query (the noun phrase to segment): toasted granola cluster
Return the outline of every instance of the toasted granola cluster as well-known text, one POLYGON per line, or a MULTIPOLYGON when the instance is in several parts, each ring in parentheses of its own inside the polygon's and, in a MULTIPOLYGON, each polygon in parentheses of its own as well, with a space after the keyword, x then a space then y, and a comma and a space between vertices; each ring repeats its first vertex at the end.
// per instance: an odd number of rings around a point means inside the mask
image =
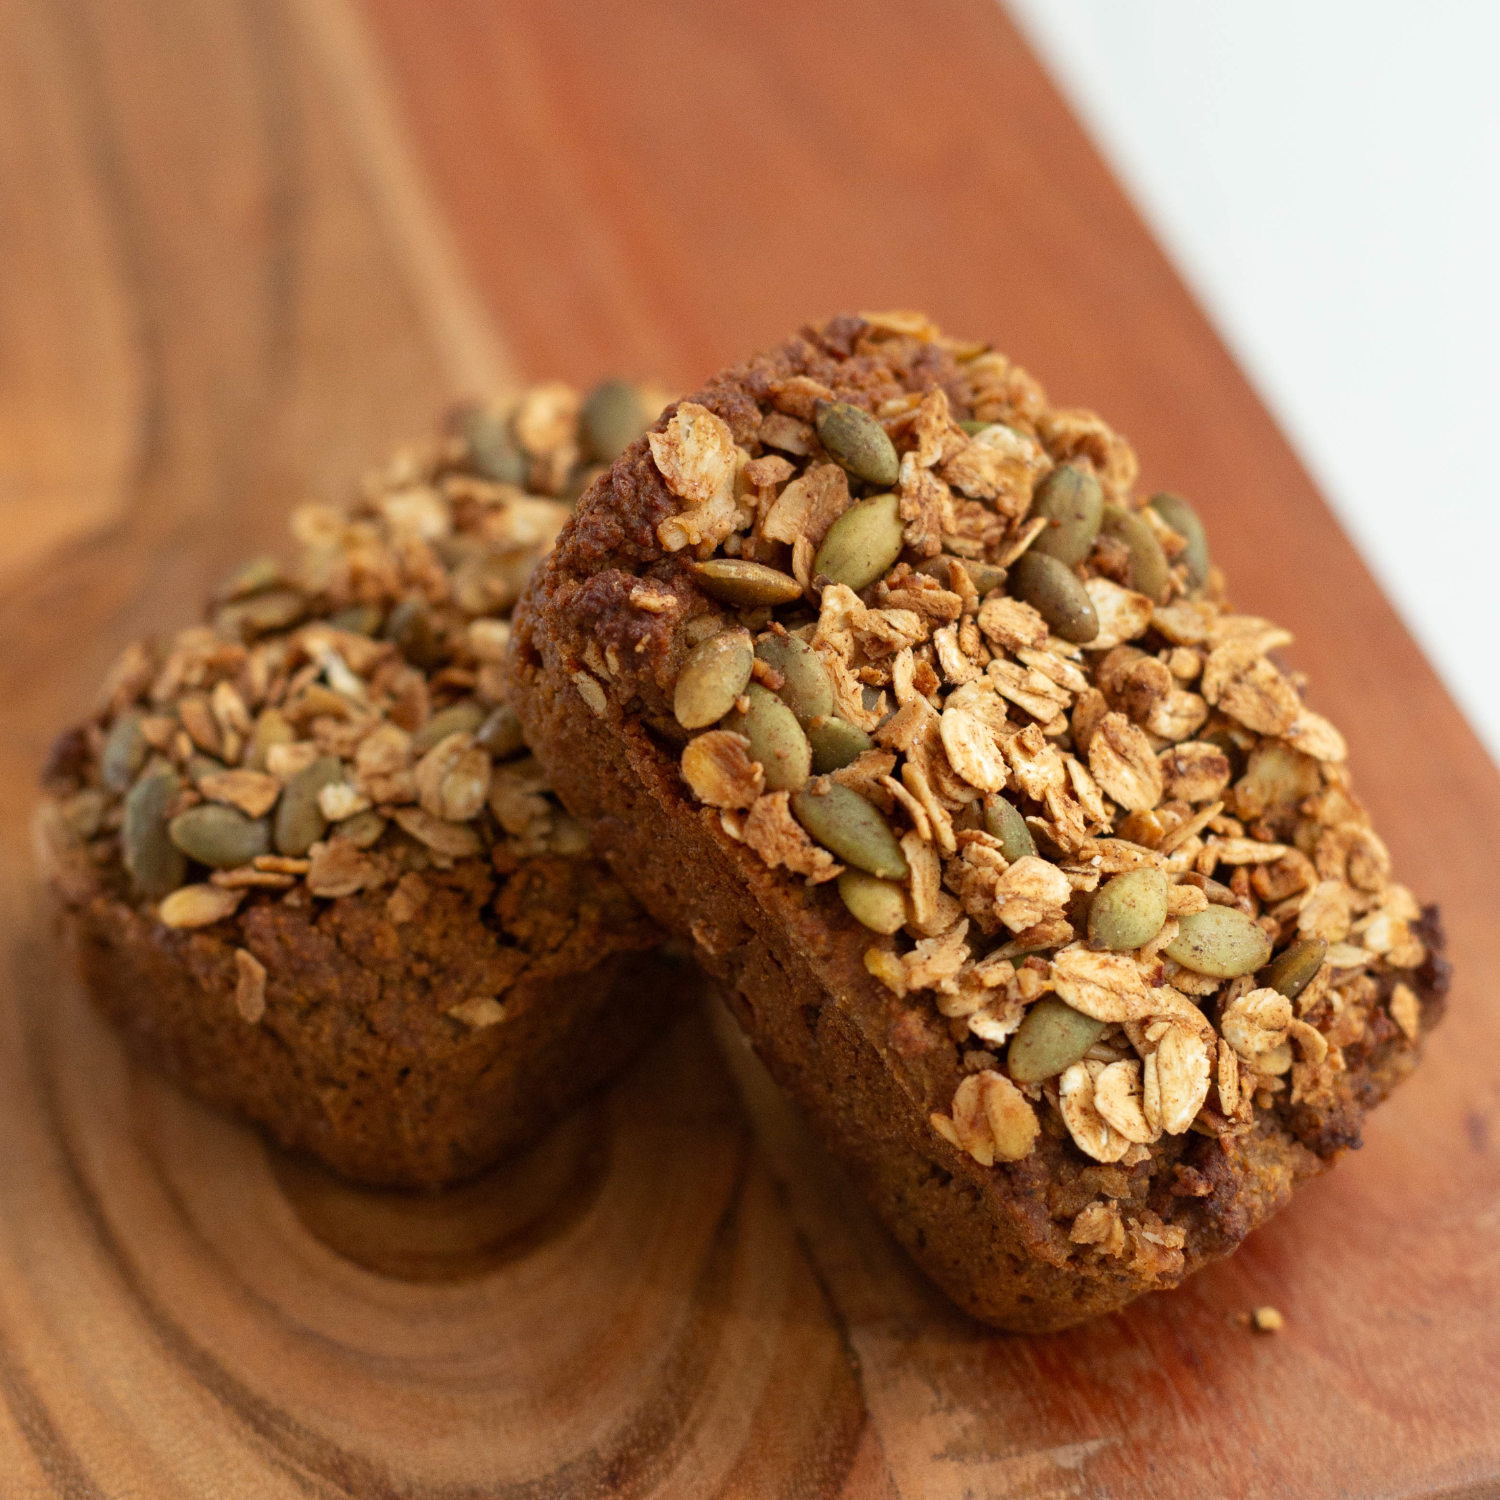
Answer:
MULTIPOLYGON (((1292 636, 1227 604, 1197 516, 1178 496, 1136 496, 1137 461, 1128 443, 1092 412, 1051 407, 1035 379, 987 346, 946 338, 920 314, 843 318, 807 335, 808 358, 838 365, 840 389, 763 361, 731 373, 676 410, 610 477, 622 509, 585 517, 574 543, 616 560, 574 588, 569 608, 600 622, 569 667, 578 694, 600 716, 614 697, 680 755, 682 780, 727 833, 789 879, 829 883, 871 933, 864 964, 896 998, 931 1009, 956 1052, 963 1081, 930 1128, 986 1166, 1026 1159, 1052 1113, 1085 1158, 1130 1169, 1164 1138, 1193 1130, 1229 1141, 1255 1131, 1258 1114, 1330 1100, 1350 1047, 1420 1036, 1421 912, 1350 787, 1343 737, 1302 701, 1303 680, 1272 657, 1292 636)), ((1146 1213, 1128 1225, 1133 1262, 1168 1273, 1182 1266, 1183 1230, 1146 1213)), ((1102 1196, 1076 1215, 1071 1241, 1109 1257, 1128 1250, 1118 1203, 1102 1196)))
MULTIPOLYGON (((424 874, 479 860, 504 878, 536 855, 584 855, 588 835, 553 799, 506 703, 502 667, 512 607, 535 562, 549 550, 571 511, 566 498, 646 424, 655 409, 634 389, 612 381, 585 402, 557 382, 533 387, 508 402, 456 412, 453 435, 403 448, 366 479, 353 506, 305 505, 290 523, 301 554, 291 568, 264 557, 240 569, 215 595, 208 623, 183 629, 165 643, 133 642, 111 670, 97 717, 60 739, 46 778, 52 797, 42 812, 50 868, 60 884, 100 885, 174 929, 205 929, 234 915, 252 897, 301 903, 387 889, 391 920, 411 921, 427 898, 424 874)), ((240 948, 238 1004, 245 1020, 258 1020, 265 1007, 266 966, 240 948)), ((494 994, 454 1004, 448 1013, 476 1030, 506 1015, 494 994)))

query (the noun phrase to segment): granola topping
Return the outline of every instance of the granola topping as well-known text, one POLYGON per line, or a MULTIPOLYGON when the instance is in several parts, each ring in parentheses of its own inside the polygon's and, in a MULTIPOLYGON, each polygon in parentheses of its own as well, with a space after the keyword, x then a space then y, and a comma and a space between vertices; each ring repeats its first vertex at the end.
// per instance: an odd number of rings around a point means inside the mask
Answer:
MULTIPOLYGON (((79 731, 76 765, 49 786, 58 815, 45 819, 48 838, 87 858, 102 882, 170 928, 190 930, 223 921, 248 901, 326 899, 389 888, 394 909, 406 911, 421 871, 485 856, 507 875, 526 857, 585 853, 587 834, 556 802, 520 738, 502 674, 511 610, 527 577, 570 515, 568 500, 595 471, 585 463, 600 441, 581 432, 580 397, 567 386, 551 382, 456 416, 454 435, 401 449, 367 478, 351 506, 303 505, 290 522, 301 553, 291 567, 265 557, 244 566, 218 590, 209 622, 127 648, 111 671, 97 716, 79 731)), ((685 495, 709 508, 738 461, 720 420, 702 409, 699 422, 682 414, 663 453, 685 495)), ((265 1012, 265 969, 246 949, 238 949, 237 1008, 253 1024, 265 1012)), ((761 786, 760 769, 741 755, 718 773, 722 805, 751 807, 761 786), (739 775, 753 792, 726 790, 739 775)), ((502 1019, 497 1001, 481 995, 454 1009, 455 1018, 474 1029, 502 1019)), ((641 609, 671 612, 676 596, 644 590, 641 609)), ((635 392, 637 432, 651 418, 650 395, 635 392)), ((803 862, 833 861, 808 842, 803 862)))
MULTIPOLYGON (((1426 961, 1417 908, 1350 787, 1342 735, 1302 701, 1303 682, 1276 658, 1290 634, 1229 604, 1197 513, 1177 495, 1138 496, 1132 448, 1093 412, 1054 409, 1030 375, 987 347, 948 340, 922 315, 904 313, 840 320, 840 346, 866 361, 868 388, 839 394, 803 375, 764 384, 751 411, 682 403, 648 448, 677 510, 655 526, 666 560, 633 585, 640 610, 677 608, 684 575, 708 607, 690 647, 736 632, 710 682, 725 710, 690 676, 675 727, 686 790, 772 868, 827 889, 869 933, 864 965, 906 1008, 926 1006, 962 1058, 979 1055, 932 1129, 996 1171, 1030 1153, 1047 1118, 1088 1158, 1121 1174, 1190 1130, 1231 1142, 1256 1130, 1258 1117, 1329 1095, 1350 1048, 1372 1034, 1418 1042, 1424 1022, 1411 973, 1426 961), (924 383, 919 373, 937 350, 957 377, 924 383), (742 681, 745 633, 756 652, 751 682, 742 681)), ((1180 1272, 1184 1231, 1146 1210, 1122 1212, 1123 1191, 1076 1212, 1070 1243, 1155 1276, 1180 1272)), ((584 660, 577 668, 607 698, 611 679, 584 660)))

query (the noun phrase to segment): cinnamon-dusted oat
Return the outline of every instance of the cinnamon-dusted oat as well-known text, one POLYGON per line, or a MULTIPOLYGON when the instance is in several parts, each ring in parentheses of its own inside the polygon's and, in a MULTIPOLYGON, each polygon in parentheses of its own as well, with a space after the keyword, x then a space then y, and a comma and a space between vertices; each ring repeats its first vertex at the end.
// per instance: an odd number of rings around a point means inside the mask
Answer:
POLYGON ((1109 1190, 1047 1206, 1048 1229, 1016 1229, 1040 1264, 1068 1266, 1068 1295, 1024 1309, 994 1276, 976 1291, 937 1247, 921 1254, 963 1302, 998 1320, 1040 1326, 1076 1292, 1115 1305, 1075 1258, 1116 1260, 1134 1289, 1171 1280, 1236 1243, 1250 1223, 1236 1208, 1238 1185, 1264 1171, 1250 1217, 1265 1215, 1297 1178, 1353 1140, 1362 1109, 1402 1073, 1438 1011, 1432 922, 1393 881, 1389 856, 1351 790, 1339 731, 1302 702, 1303 683, 1277 656, 1292 639, 1273 622, 1230 610, 1197 513, 1177 495, 1137 496, 1131 446, 1095 413, 1051 408, 1038 382, 995 352, 944 338, 923 318, 906 315, 833 321, 716 378, 681 409, 694 429, 713 415, 718 485, 734 463, 743 519, 681 560, 670 534, 709 502, 683 485, 683 434, 674 415, 589 498, 584 522, 537 581, 514 643, 523 713, 598 746, 574 776, 562 731, 541 747, 580 806, 608 805, 625 855, 691 905, 708 879, 664 871, 641 807, 672 825, 675 855, 717 872, 727 847, 742 842, 767 867, 741 914, 755 958, 704 961, 754 997, 740 1012, 902 1233, 929 1162, 986 1197, 986 1261, 1014 1202, 1096 1171, 1120 1174, 1109 1190), (684 660, 701 639, 746 630, 761 661, 750 690, 785 707, 776 737, 752 738, 730 779, 701 773, 739 717, 689 726, 668 709, 684 660), (978 1102, 986 1074, 1022 1090, 1040 1129, 1018 1161, 999 1151, 978 1102), (882 1063, 824 1078, 813 1048, 847 1007, 882 1063), (750 560, 792 586, 741 602, 701 571, 750 560), (910 1152, 906 1176, 866 1164, 838 1109, 845 1094, 872 1137, 910 1152), (643 633, 611 600, 657 589, 683 602, 664 627, 643 633), (552 685, 587 669, 605 702, 597 726, 577 719, 552 685), (860 877, 809 889, 806 842, 860 877), (590 643, 617 638, 630 648, 622 678, 597 670, 590 643), (825 803, 829 781, 861 808, 856 842, 825 803), (797 655, 827 679, 790 685, 771 663, 797 655), (613 539, 648 523, 658 542, 627 553, 613 539), (896 1133, 874 1119, 911 1101, 919 1113, 896 1133))

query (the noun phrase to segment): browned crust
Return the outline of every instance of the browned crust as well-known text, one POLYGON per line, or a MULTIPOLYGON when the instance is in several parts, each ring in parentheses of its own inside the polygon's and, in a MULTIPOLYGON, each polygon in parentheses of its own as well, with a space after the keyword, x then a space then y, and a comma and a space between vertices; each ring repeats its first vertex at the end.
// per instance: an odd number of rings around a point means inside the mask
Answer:
POLYGON ((397 924, 386 912, 387 891, 292 904, 256 895, 234 917, 198 931, 173 931, 110 892, 77 863, 56 883, 65 893, 65 916, 87 991, 137 1053, 206 1101, 244 1113, 284 1147, 308 1152, 348 1177, 371 1184, 431 1188, 469 1176, 533 1137, 611 1073, 666 1020, 697 983, 691 965, 657 949, 660 937, 597 862, 541 855, 502 881, 478 859, 423 874, 430 896, 417 919, 397 924), (267 970, 264 1017, 250 1024, 236 1010, 237 947, 251 953, 267 970), (477 995, 494 996, 505 1006, 505 1020, 476 1031, 446 1013, 449 1007, 477 995))
MULTIPOLYGON (((676 766, 637 724, 596 718, 567 682, 557 691, 546 667, 516 682, 514 701, 558 792, 650 914, 669 930, 697 941, 699 961, 723 984, 734 1013, 777 1081, 786 1088, 898 1238, 953 1300, 986 1323, 1027 1332, 1056 1329, 1119 1306, 1164 1283, 1071 1255, 1065 1228, 1053 1217, 1057 1196, 1076 1186, 1092 1197, 1100 1178, 1051 1118, 1037 1151, 1023 1163, 986 1168, 933 1133, 926 1116, 949 1099, 958 1077, 947 1045, 904 1056, 890 1042, 899 1004, 863 969, 864 936, 830 891, 787 884, 717 828, 717 814, 696 807, 682 794, 676 766)), ((1188 1228, 1185 1274, 1232 1251, 1248 1233, 1286 1203, 1300 1182, 1323 1171, 1344 1147, 1357 1144, 1357 1120, 1415 1066, 1416 1053, 1395 1033, 1359 1056, 1353 1048, 1334 1109, 1285 1123, 1266 1113, 1256 1133, 1225 1151, 1217 1139, 1193 1134, 1169 1143, 1180 1148, 1128 1173, 1141 1204, 1188 1228), (1208 1197, 1182 1200, 1171 1193, 1177 1165, 1198 1169, 1213 1186, 1208 1197)), ((1421 990, 1424 1032, 1441 1012, 1440 960, 1435 957, 1421 990)))
MULTIPOLYGON (((955 1052, 924 1007, 905 1008, 863 968, 868 939, 827 886, 812 889, 771 870, 723 831, 718 814, 688 800, 678 772, 669 694, 683 649, 683 621, 718 608, 690 583, 685 563, 655 547, 654 526, 676 508, 641 441, 589 492, 550 562, 537 573, 516 614, 511 700, 555 789, 645 908, 667 929, 693 939, 760 1055, 912 1254, 958 1304, 995 1326, 1032 1331, 1060 1328, 1172 1283, 1081 1252, 1067 1241, 1067 1219, 1101 1192, 1186 1229, 1184 1275, 1230 1252, 1310 1178, 1359 1141, 1359 1120, 1414 1067, 1420 1052, 1380 1010, 1364 1040, 1346 1049, 1347 1070, 1317 1102, 1262 1110, 1252 1133, 1236 1140, 1193 1134, 1170 1139, 1134 1169, 1102 1168, 1082 1157, 1049 1111, 1037 1149, 1023 1162, 986 1168, 933 1132, 927 1117, 946 1107, 961 1076, 955 1052), (570 680, 590 639, 621 664, 602 719, 587 707, 570 680), (633 581, 643 575, 681 596, 676 615, 646 615, 624 607, 633 581)), ((824 330, 719 376, 697 398, 729 423, 740 441, 753 429, 754 396, 776 378, 808 372, 845 397, 874 377, 857 358, 845 361, 824 330)), ((1424 1036, 1441 1014, 1447 978, 1436 915, 1429 911, 1423 934, 1430 959, 1415 979, 1424 1036)), ((934 351, 933 366, 910 373, 914 383, 944 382, 946 357, 934 351)))

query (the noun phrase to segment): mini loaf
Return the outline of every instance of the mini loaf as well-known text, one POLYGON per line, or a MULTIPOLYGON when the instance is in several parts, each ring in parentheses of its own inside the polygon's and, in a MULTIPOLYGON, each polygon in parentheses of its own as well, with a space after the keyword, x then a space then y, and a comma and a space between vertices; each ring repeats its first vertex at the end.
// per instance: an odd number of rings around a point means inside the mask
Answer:
POLYGON ((264 558, 241 569, 218 592, 207 623, 127 648, 109 677, 98 714, 59 739, 46 775, 38 844, 66 914, 88 990, 135 1048, 201 1096, 251 1117, 278 1139, 363 1182, 429 1187, 474 1173, 532 1135, 623 1062, 691 984, 692 967, 661 948, 662 934, 589 849, 588 831, 556 803, 505 699, 502 664, 510 605, 569 513, 564 496, 643 428, 650 415, 633 389, 612 382, 581 404, 566 386, 541 385, 508 404, 459 412, 455 434, 396 453, 349 510, 308 505, 292 517, 301 559, 290 569, 264 558))
POLYGON ((1093 412, 1051 407, 1036 380, 985 345, 945 338, 921 315, 841 317, 721 374, 665 415, 592 486, 517 610, 512 701, 553 785, 652 916, 695 944, 761 1055, 912 1254, 963 1308, 1003 1328, 1050 1330, 1116 1307, 1222 1256, 1359 1138, 1361 1116, 1413 1067, 1446 990, 1436 915, 1393 880, 1388 852, 1350 786, 1343 740, 1273 655, 1292 638, 1269 621, 1230 608, 1197 514, 1179 496, 1138 496, 1132 448, 1093 412))

